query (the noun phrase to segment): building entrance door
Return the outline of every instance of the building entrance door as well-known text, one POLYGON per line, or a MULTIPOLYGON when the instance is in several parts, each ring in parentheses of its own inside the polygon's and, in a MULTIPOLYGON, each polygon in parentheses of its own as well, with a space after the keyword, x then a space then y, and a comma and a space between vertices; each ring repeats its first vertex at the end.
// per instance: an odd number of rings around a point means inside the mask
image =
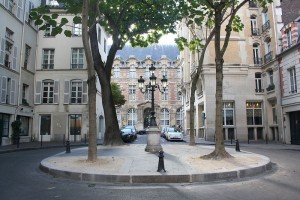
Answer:
POLYGON ((298 112, 293 112, 289 113, 290 121, 291 138, 291 144, 298 144, 299 146, 300 142, 300 111, 296 111, 298 112))

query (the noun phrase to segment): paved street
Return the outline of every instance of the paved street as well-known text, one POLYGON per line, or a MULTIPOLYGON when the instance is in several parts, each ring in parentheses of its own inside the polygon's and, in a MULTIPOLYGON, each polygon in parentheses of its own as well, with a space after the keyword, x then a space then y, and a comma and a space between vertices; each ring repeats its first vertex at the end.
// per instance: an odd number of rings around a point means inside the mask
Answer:
MULTIPOLYGON (((228 182, 209 184, 161 184, 135 185, 105 184, 73 181, 50 176, 43 173, 37 168, 42 159, 65 150, 64 148, 44 149, 16 152, 0 154, 0 175, 1 179, 0 184, 0 200, 18 200, 22 199, 29 200, 42 200, 59 199, 68 200, 121 199, 127 200, 152 199, 170 199, 174 200, 193 199, 227 199, 236 200, 240 199, 247 200, 257 199, 272 200, 290 200, 299 199, 300 193, 300 157, 299 150, 290 148, 287 146, 272 144, 255 144, 245 145, 241 144, 242 150, 253 152, 268 156, 272 162, 277 164, 276 170, 269 174, 237 182, 228 182)), ((142 143, 146 141, 146 136, 139 136, 135 143, 142 143)), ((167 142, 173 145, 186 145, 186 143, 178 142, 167 142)))

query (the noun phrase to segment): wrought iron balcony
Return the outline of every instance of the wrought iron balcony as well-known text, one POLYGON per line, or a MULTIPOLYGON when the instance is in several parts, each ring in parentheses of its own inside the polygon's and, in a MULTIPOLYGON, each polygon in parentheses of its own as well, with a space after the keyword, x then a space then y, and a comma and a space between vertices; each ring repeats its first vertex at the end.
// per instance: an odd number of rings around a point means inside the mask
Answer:
POLYGON ((258 93, 263 93, 264 91, 264 89, 255 89, 255 92, 258 93))
POLYGON ((271 61, 272 59, 272 51, 271 51, 265 55, 264 56, 264 62, 265 64, 271 61))
POLYGON ((258 65, 262 64, 262 58, 256 57, 253 58, 254 64, 258 65))
POLYGON ((259 29, 257 28, 252 28, 251 32, 252 36, 259 36, 260 34, 259 29))
POLYGON ((266 89, 266 91, 271 91, 275 89, 275 85, 274 84, 270 84, 266 89))
POLYGON ((270 21, 269 20, 263 24, 262 27, 262 32, 264 32, 268 30, 269 28, 270 30, 270 21))
POLYGON ((258 6, 257 7, 257 2, 255 1, 249 1, 249 7, 252 8, 257 8, 258 6))

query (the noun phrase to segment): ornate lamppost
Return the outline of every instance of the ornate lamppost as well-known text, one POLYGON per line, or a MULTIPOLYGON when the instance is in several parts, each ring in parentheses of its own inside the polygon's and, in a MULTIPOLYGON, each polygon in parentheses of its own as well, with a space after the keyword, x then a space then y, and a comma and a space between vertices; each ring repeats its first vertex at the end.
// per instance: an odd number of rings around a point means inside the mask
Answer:
POLYGON ((138 85, 141 92, 144 93, 148 91, 151 91, 151 112, 150 125, 147 136, 147 145, 145 151, 154 153, 158 152, 163 149, 162 148, 160 142, 160 132, 155 119, 154 96, 154 92, 157 88, 161 93, 164 93, 165 89, 166 89, 168 80, 166 79, 164 75, 161 80, 162 86, 162 90, 160 87, 156 82, 157 77, 156 77, 154 73, 156 68, 152 64, 150 68, 149 67, 150 75, 150 81, 147 85, 143 85, 145 81, 141 75, 139 79, 138 80, 138 85))

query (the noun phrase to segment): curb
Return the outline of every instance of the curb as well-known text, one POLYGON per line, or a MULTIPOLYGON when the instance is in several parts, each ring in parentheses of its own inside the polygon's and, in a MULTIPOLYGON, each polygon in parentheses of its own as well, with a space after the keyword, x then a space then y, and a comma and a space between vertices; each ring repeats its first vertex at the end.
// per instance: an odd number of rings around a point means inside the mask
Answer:
POLYGON ((56 169, 52 169, 46 166, 41 162, 39 166, 40 170, 50 175, 80 181, 87 181, 105 183, 127 183, 131 184, 146 183, 206 183, 238 180, 249 177, 257 176, 272 170, 272 164, 269 160, 269 162, 263 165, 251 168, 244 169, 233 171, 213 173, 194 174, 162 175, 124 175, 102 174, 94 174, 73 172, 60 170, 56 169))

